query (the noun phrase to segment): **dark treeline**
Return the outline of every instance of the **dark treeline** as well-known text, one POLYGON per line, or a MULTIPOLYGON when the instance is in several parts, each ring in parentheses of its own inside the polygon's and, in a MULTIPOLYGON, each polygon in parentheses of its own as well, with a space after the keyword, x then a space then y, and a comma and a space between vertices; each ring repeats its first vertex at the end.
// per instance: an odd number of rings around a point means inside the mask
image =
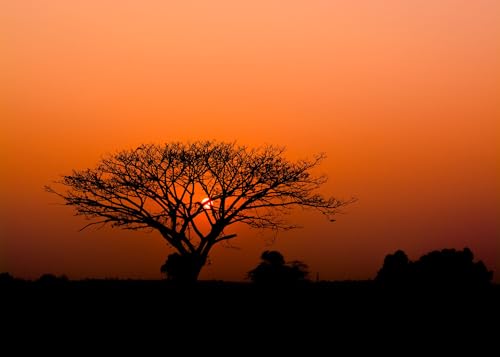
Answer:
POLYGON ((176 335, 201 329, 217 335, 235 333, 254 326, 260 335, 270 336, 285 332, 292 340, 312 331, 328 334, 332 325, 347 335, 360 333, 369 336, 375 331, 389 331, 415 337, 421 344, 422 336, 440 335, 445 331, 454 331, 470 337, 474 333, 488 333, 499 317, 500 285, 491 283, 492 275, 481 262, 474 262, 472 252, 466 249, 431 252, 412 263, 403 252, 389 254, 375 279, 363 281, 309 281, 307 265, 297 261, 287 262, 280 252, 267 251, 262 254, 260 263, 249 271, 246 282, 202 281, 184 286, 173 280, 140 280, 102 279, 70 280, 64 276, 45 274, 35 281, 17 279, 6 273, 0 274, 0 305, 11 324, 21 323, 23 329, 36 326, 36 333, 44 329, 47 321, 57 321, 56 325, 65 330, 69 326, 92 326, 90 331, 102 327, 102 334, 108 334, 110 326, 114 329, 126 328, 135 331, 154 326, 157 332, 168 330, 176 335), (408 330, 423 329, 424 335, 409 335, 408 330), (44 326, 22 323, 33 320, 44 326))
MULTIPOLYGON (((385 257, 383 265, 373 281, 343 282, 345 286, 356 284, 368 286, 376 286, 380 288, 408 287, 425 288, 479 288, 491 285, 493 272, 488 270, 482 261, 475 262, 473 253, 468 247, 462 250, 446 249, 439 251, 433 251, 424 255, 415 261, 411 261, 403 250, 399 250, 385 257)), ((236 287, 251 285, 266 287, 307 286, 325 286, 342 284, 342 282, 310 281, 308 266, 300 261, 286 262, 284 257, 279 251, 264 251, 261 256, 261 262, 253 269, 249 271, 246 278, 253 284, 243 283, 232 283, 220 281, 213 281, 197 282, 201 286, 220 286, 224 285, 236 287)), ((171 259, 161 268, 166 277, 166 282, 158 281, 164 286, 175 287, 179 286, 176 276, 185 270, 176 268, 184 263, 182 259, 171 259)), ((144 286, 146 284, 155 284, 155 281, 141 281, 110 279, 88 279, 78 281, 80 285, 115 285, 119 284, 144 286)), ((47 273, 32 283, 42 286, 64 286, 71 282, 65 275, 57 276, 47 273)), ((0 286, 6 286, 26 284, 31 282, 15 278, 7 272, 0 273, 0 286)))
MULTIPOLYGON (((174 280, 135 280, 103 279, 70 280, 65 277, 46 274, 34 281, 17 279, 6 273, 0 274, 0 305, 2 309, 2 321, 10 332, 27 337, 49 333, 50 349, 55 341, 83 341, 85 345, 103 341, 116 342, 109 337, 118 333, 120 343, 127 347, 142 334, 163 343, 174 345, 187 336, 205 339, 219 349, 229 341, 241 341, 240 351, 248 346, 258 346, 264 352, 269 344, 278 345, 280 351, 295 350, 301 345, 306 346, 312 355, 321 354, 313 349, 353 340, 357 342, 346 342, 350 351, 362 345, 371 349, 400 344, 413 350, 414 346, 431 346, 436 352, 436 344, 449 351, 450 346, 464 346, 467 342, 479 350, 497 342, 493 328, 499 319, 500 286, 496 284, 445 284, 443 290, 433 285, 392 284, 404 278, 409 269, 415 274, 414 261, 401 264, 400 253, 389 255, 376 279, 364 281, 308 281, 307 268, 303 263, 286 261, 279 252, 263 252, 261 262, 249 272, 246 282, 202 281, 189 285, 180 285, 174 280), (405 273, 395 273, 400 266, 405 273), (392 262, 395 254, 397 264, 392 262)), ((456 251, 452 256, 463 254, 465 251, 456 251)), ((437 254, 447 256, 450 252, 437 254)))
POLYGON ((412 262, 404 252, 400 250, 386 256, 382 269, 377 273, 376 282, 385 286, 415 286, 420 287, 424 286, 441 287, 459 286, 470 287, 478 287, 490 285, 493 277, 493 272, 488 270, 482 261, 474 262, 474 257, 472 251, 468 248, 464 248, 462 251, 453 249, 446 249, 439 251, 433 251, 420 257, 417 261, 412 262))

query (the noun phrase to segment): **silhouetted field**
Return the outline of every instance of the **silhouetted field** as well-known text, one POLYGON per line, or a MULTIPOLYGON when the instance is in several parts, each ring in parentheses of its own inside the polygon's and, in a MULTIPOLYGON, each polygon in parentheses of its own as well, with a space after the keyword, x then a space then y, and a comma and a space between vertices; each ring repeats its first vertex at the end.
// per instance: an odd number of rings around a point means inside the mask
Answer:
POLYGON ((248 344, 260 349, 277 348, 284 353, 293 351, 299 346, 308 348, 311 355, 319 354, 325 348, 333 348, 331 344, 347 346, 350 351, 376 348, 383 351, 386 345, 396 349, 396 342, 408 346, 441 346, 445 351, 468 343, 481 348, 494 344, 499 313, 500 285, 491 285, 480 289, 460 288, 450 289, 392 288, 382 287, 373 281, 353 281, 308 283, 293 287, 260 287, 250 283, 236 283, 216 281, 206 282, 202 281, 190 286, 178 286, 165 281, 125 280, 101 280, 57 281, 12 281, 1 286, 2 321, 13 335, 31 335, 48 334, 54 338, 85 345, 99 341, 112 346, 111 335, 118 335, 121 349, 137 339, 153 339, 157 342, 179 344, 187 338, 197 345, 207 343, 210 348, 232 350, 230 343, 248 344), (351 346, 352 338, 360 342, 351 346))
POLYGON ((223 330, 206 331, 218 334, 236 332, 242 328, 256 327, 255 333, 273 333, 284 330, 297 334, 313 331, 325 332, 332 328, 342 328, 344 332, 354 331, 403 333, 407 329, 419 329, 439 335, 448 331, 464 334, 495 332, 490 326, 496 326, 500 316, 500 285, 490 283, 493 275, 481 261, 475 262, 471 251, 466 248, 462 250, 448 249, 430 252, 412 263, 402 251, 387 255, 383 265, 374 280, 362 281, 312 282, 306 279, 306 266, 298 261, 288 265, 278 251, 265 251, 260 264, 249 273, 250 282, 199 281, 179 280, 120 280, 116 279, 72 281, 46 273, 34 282, 16 279, 7 273, 0 273, 0 295, 3 317, 11 316, 15 322, 30 321, 25 327, 33 327, 32 322, 57 321, 59 327, 91 324, 100 329, 102 323, 118 328, 140 329, 144 326, 157 326, 160 331, 171 330, 175 333, 209 327, 211 323, 223 324, 223 330))
MULTIPOLYGON (((159 280, 91 280, 69 281, 56 279, 52 281, 32 281, 15 280, 1 285, 2 299, 9 300, 16 305, 23 304, 25 308, 37 308, 67 306, 73 311, 88 307, 118 309, 126 305, 129 312, 135 309, 156 309, 173 313, 180 312, 176 307, 187 307, 182 313, 189 311, 191 305, 205 307, 199 311, 221 308, 241 313, 255 309, 293 314, 301 312, 323 314, 351 312, 355 313, 404 312, 409 314, 420 309, 451 311, 458 307, 463 312, 493 312, 500 304, 500 285, 494 284, 482 287, 453 287, 437 286, 424 288, 415 286, 393 287, 382 286, 373 281, 312 282, 293 286, 259 286, 245 282, 203 281, 190 285, 179 285, 159 280)), ((190 309, 196 311, 197 307, 190 309)))

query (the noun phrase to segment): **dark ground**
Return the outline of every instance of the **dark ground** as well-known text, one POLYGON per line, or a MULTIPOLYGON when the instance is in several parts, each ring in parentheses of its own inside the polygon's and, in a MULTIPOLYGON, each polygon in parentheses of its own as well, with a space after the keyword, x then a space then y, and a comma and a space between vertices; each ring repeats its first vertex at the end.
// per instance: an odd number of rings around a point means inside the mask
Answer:
POLYGON ((237 283, 217 281, 200 282, 191 286, 179 286, 163 281, 131 280, 97 280, 33 282, 17 280, 0 286, 2 301, 14 307, 22 307, 22 310, 57 310, 83 311, 87 309, 120 314, 124 311, 142 313, 152 313, 176 315, 244 314, 285 315, 319 315, 327 317, 333 315, 346 315, 357 316, 365 314, 385 316, 397 316, 417 317, 422 313, 426 314, 436 312, 460 315, 473 315, 485 317, 498 311, 500 304, 500 285, 496 284, 487 287, 477 288, 444 287, 422 288, 413 287, 397 288, 382 287, 371 281, 317 282, 293 287, 259 287, 249 283, 237 283))
MULTIPOLYGON (((52 339, 88 339, 92 341, 116 334, 131 342, 144 334, 152 338, 177 343, 185 337, 197 346, 202 343, 223 344, 241 340, 252 345, 261 346, 281 340, 281 346, 292 351, 295 345, 322 345, 332 348, 353 338, 359 341, 349 347, 354 350, 367 347, 384 346, 394 348, 397 341, 415 347, 438 343, 445 349, 470 344, 476 350, 497 345, 500 301, 500 285, 494 285, 481 289, 453 288, 383 288, 370 281, 312 283, 304 286, 281 288, 259 288, 249 283, 201 282, 194 286, 175 286, 163 281, 107 280, 85 280, 81 281, 24 282, 14 281, 0 286, 3 326, 9 326, 3 336, 38 335, 50 334, 52 339)), ((182 344, 183 348, 194 347, 182 344)))

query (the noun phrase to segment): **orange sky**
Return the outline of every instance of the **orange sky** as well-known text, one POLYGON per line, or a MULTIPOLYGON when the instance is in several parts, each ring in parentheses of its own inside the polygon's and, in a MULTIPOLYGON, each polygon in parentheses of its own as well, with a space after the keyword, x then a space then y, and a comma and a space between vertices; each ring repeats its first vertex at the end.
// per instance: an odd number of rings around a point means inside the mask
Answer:
POLYGON ((143 143, 203 139, 228 140, 250 145, 269 143, 286 145, 291 159, 326 151, 329 158, 318 170, 331 178, 324 191, 342 197, 358 196, 359 200, 332 224, 322 217, 299 211, 295 219, 305 228, 280 234, 274 245, 268 246, 271 233, 242 230, 232 249, 219 247, 212 253, 212 262, 201 277, 238 280, 257 263, 260 252, 269 248, 281 250, 288 260, 301 259, 324 279, 362 279, 374 277, 387 253, 403 248, 413 260, 431 249, 468 246, 496 272, 495 280, 500 282, 500 100, 500 2, 494 0, 248 1, 70 1, 0 0, 0 74, 1 162, 0 271, 7 270, 20 277, 33 278, 47 271, 72 277, 125 277, 160 278, 159 268, 169 251, 160 236, 106 229, 77 232, 84 222, 68 208, 52 205, 58 200, 43 191, 43 186, 71 169, 92 166, 104 154, 143 143))

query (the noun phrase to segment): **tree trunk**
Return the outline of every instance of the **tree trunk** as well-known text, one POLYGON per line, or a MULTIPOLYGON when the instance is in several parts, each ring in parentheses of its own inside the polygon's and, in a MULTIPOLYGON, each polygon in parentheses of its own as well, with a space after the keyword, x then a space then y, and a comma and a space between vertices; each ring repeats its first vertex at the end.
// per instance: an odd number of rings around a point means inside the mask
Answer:
POLYGON ((161 268, 161 271, 167 275, 167 279, 179 283, 185 284, 195 283, 198 279, 201 270, 205 264, 206 258, 195 253, 184 254, 182 255, 178 253, 174 253, 169 255, 165 263, 161 268))

